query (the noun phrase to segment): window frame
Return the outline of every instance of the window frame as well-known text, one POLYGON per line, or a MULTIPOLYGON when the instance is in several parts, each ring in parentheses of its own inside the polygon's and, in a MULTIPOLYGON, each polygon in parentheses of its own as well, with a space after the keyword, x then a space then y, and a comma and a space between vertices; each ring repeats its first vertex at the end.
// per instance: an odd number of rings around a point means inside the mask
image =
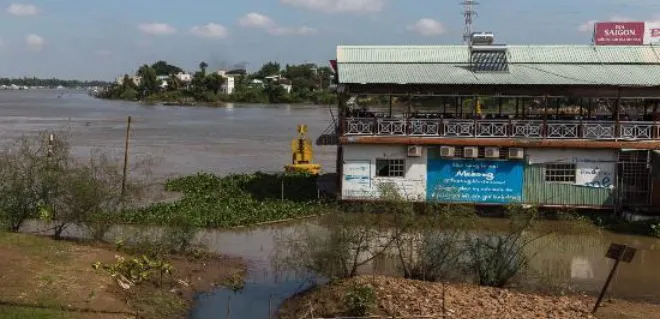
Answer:
POLYGON ((376 170, 375 168, 375 178, 405 178, 406 174, 406 159, 400 158, 377 158, 375 161, 376 170), (388 162, 385 164, 388 170, 388 175, 380 175, 380 171, 385 168, 380 165, 383 162, 388 162))
POLYGON ((577 165, 574 163, 548 163, 543 166, 543 170, 544 180, 546 183, 569 184, 576 184, 577 180, 577 165), (550 170, 551 174, 547 174, 550 170))

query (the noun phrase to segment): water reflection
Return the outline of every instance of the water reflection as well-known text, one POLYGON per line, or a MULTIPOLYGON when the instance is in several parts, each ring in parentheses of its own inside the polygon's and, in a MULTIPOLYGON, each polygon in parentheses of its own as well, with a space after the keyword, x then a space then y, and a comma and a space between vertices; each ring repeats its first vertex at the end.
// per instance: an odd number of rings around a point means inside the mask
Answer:
MULTIPOLYGON (((531 287, 538 285, 562 288, 591 293, 598 292, 612 266, 612 261, 604 257, 607 247, 613 242, 634 246, 639 250, 632 263, 622 264, 610 287, 612 295, 620 298, 641 299, 660 301, 660 279, 656 266, 660 264, 660 250, 656 249, 657 239, 621 235, 600 231, 577 235, 554 234, 542 238, 529 247, 530 251, 539 252, 530 264, 530 271, 520 278, 521 284, 531 287)), ((196 300, 196 305, 192 313, 194 319, 216 318, 227 311, 227 302, 231 297, 230 310, 234 318, 265 318, 270 300, 272 309, 276 309, 282 300, 309 286, 317 279, 307 275, 300 275, 278 268, 271 260, 281 258, 287 254, 283 240, 310 227, 319 227, 319 222, 313 219, 299 222, 225 231, 213 230, 200 232, 196 240, 206 245, 214 252, 244 257, 249 262, 249 274, 245 290, 237 294, 225 289, 200 294, 196 300)), ((361 268, 359 273, 394 275, 399 274, 398 262, 394 256, 383 255, 361 268)), ((112 228, 108 235, 108 241, 128 236, 136 230, 124 226, 112 228)), ((47 225, 36 221, 25 223, 24 231, 47 233, 47 225)), ((76 226, 65 230, 65 235, 75 237, 83 236, 82 230, 76 226)), ((149 228, 149 231, 160 232, 159 228, 149 228)))

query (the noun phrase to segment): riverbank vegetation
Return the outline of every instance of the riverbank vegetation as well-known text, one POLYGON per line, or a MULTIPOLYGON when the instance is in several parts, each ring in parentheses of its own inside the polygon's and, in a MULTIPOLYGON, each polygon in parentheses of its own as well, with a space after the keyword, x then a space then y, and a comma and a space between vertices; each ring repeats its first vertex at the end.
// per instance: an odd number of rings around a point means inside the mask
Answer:
POLYGON ((67 88, 106 86, 110 84, 110 83, 102 81, 92 81, 70 80, 58 79, 54 78, 48 79, 42 79, 34 77, 24 77, 22 78, 0 78, 0 85, 10 86, 10 85, 34 87, 40 87, 55 88, 59 86, 67 88))
POLYGON ((215 72, 208 70, 208 63, 201 62, 198 70, 190 75, 186 74, 180 67, 171 65, 164 61, 159 61, 153 64, 141 66, 134 76, 124 75, 123 79, 99 94, 99 98, 142 101, 148 103, 165 102, 184 105, 199 103, 210 105, 227 102, 250 103, 301 103, 334 104, 337 96, 328 89, 333 80, 333 71, 328 67, 320 67, 314 64, 287 65, 283 67, 278 62, 267 62, 257 72, 249 73, 244 69, 232 70, 226 72, 215 72))
POLYGON ((217 256, 196 245, 193 240, 198 230, 189 218, 172 219, 172 226, 159 233, 140 228, 126 228, 123 237, 110 237, 109 232, 123 212, 137 209, 144 185, 128 180, 123 188, 122 166, 103 152, 93 152, 87 160, 80 160, 73 157, 64 134, 58 134, 52 139, 45 132, 36 136, 20 138, 8 144, 0 154, 0 223, 0 253, 5 261, 0 267, 4 287, 0 293, 0 316, 12 318, 42 316, 48 318, 96 318, 100 317, 173 318, 185 317, 195 292, 212 289, 216 283, 230 282, 237 287, 245 271, 242 260, 217 256), (41 237, 16 233, 27 230, 50 236, 41 237), (117 238, 115 249, 104 242, 117 238))

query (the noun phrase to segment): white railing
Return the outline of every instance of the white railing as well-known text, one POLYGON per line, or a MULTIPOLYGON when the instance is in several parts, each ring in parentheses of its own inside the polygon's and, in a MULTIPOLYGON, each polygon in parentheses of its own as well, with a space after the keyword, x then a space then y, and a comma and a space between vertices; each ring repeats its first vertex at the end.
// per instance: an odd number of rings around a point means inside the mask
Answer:
POLYGON ((380 136, 409 136, 459 138, 519 138, 542 139, 626 139, 633 140, 660 139, 660 125, 656 125, 652 122, 621 122, 617 123, 613 121, 566 121, 518 120, 475 120, 453 119, 394 119, 372 118, 348 118, 344 129, 347 136, 363 135, 380 136))

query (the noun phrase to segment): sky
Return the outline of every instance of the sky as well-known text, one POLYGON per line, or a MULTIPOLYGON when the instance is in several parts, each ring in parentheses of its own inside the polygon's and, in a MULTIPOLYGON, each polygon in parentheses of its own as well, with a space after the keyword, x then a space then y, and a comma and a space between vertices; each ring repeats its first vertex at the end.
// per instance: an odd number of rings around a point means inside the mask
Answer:
MULTIPOLYGON (((0 1, 0 77, 16 77, 29 76, 89 80, 111 80, 125 73, 133 73, 142 64, 163 60, 192 71, 204 60, 212 70, 239 67, 255 70, 268 61, 293 64, 311 62, 327 65, 336 55, 336 45, 395 45, 460 44, 462 40, 463 20, 460 0, 203 0, 188 1, 124 0, 101 1, 79 0, 30 0, 26 2, 0 1)), ((474 30, 494 32, 497 43, 516 44, 590 44, 593 21, 660 21, 660 0, 556 0, 552 1, 482 0, 475 10, 478 14, 474 21, 474 30)))

